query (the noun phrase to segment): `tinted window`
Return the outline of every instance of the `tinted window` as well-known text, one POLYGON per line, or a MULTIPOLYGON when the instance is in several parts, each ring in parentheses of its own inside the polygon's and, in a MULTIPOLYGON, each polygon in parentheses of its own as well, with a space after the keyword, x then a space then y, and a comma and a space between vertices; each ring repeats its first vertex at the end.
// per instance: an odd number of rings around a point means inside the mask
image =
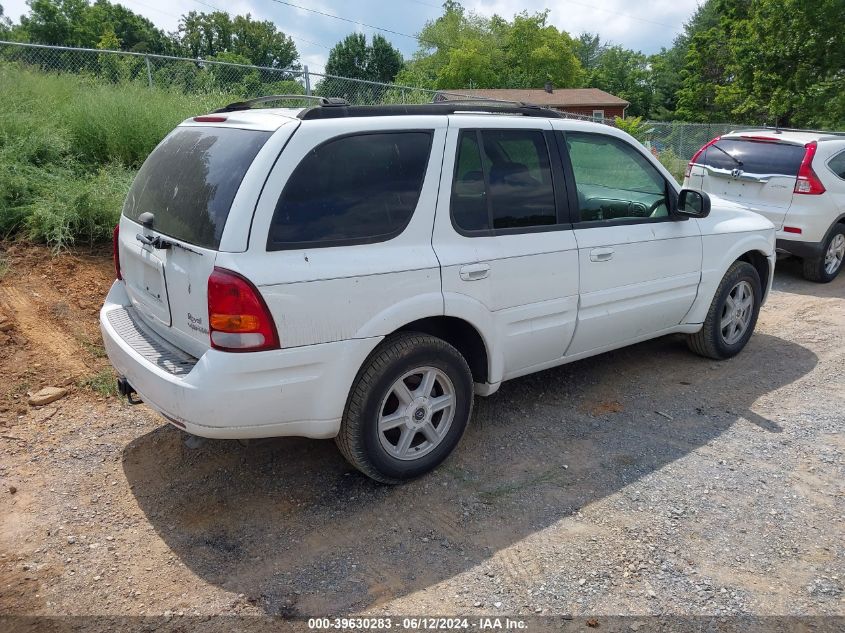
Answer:
POLYGON ((432 135, 428 132, 401 132, 364 134, 337 138, 320 145, 306 155, 289 178, 275 209, 268 239, 268 249, 272 250, 306 244, 321 246, 388 239, 399 234, 410 220, 418 201, 430 153, 432 135))
POLYGON ((769 142, 758 142, 746 140, 724 139, 718 141, 707 149, 699 159, 700 163, 716 168, 729 171, 738 168, 748 173, 757 174, 774 174, 796 176, 805 153, 803 146, 769 142))
POLYGON ((457 227, 466 231, 555 225, 557 221, 549 154, 543 133, 535 130, 487 130, 481 131, 463 130, 460 137, 451 200, 451 213, 457 227))
POLYGON ((573 169, 579 202, 580 221, 591 221, 656 218, 668 216, 666 181, 658 170, 640 152, 623 140, 599 134, 566 133, 566 142, 573 169))
POLYGON ((828 162, 829 168, 841 179, 845 180, 845 152, 841 152, 828 162))
POLYGON ((134 220, 147 211, 155 215, 153 229, 164 234, 195 245, 217 249, 235 195, 250 164, 271 133, 216 127, 185 127, 174 130, 149 156, 138 173, 129 191, 123 210, 124 215, 134 220))

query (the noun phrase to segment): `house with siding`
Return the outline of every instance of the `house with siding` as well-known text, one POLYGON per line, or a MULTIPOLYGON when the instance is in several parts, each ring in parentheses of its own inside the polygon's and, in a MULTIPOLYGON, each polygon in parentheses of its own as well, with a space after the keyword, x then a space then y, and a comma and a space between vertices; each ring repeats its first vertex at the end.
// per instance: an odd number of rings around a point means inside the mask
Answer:
POLYGON ((546 88, 534 89, 463 89, 450 92, 441 92, 436 96, 435 101, 455 101, 467 97, 528 103, 569 113, 584 115, 598 121, 619 117, 624 118, 626 108, 631 104, 627 101, 597 88, 577 88, 557 89, 547 82, 546 88))

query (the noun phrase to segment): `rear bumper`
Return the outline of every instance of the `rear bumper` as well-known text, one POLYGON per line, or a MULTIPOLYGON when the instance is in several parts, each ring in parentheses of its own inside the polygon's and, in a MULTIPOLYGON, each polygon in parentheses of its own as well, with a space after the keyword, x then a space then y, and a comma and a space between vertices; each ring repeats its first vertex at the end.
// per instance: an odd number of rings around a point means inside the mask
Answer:
POLYGON ((230 353, 209 349, 187 373, 178 375, 153 362, 140 351, 137 342, 126 341, 116 330, 109 318, 110 311, 125 309, 129 303, 122 282, 115 282, 100 313, 100 324, 107 355, 118 373, 125 377, 144 402, 177 426, 192 434, 209 438, 236 439, 282 436, 302 436, 314 438, 330 438, 337 434, 348 393, 358 369, 381 338, 369 338, 253 353, 230 353))
POLYGON ((815 258, 821 256, 823 249, 823 242, 810 242, 779 238, 775 241, 777 250, 784 252, 803 258, 815 258))

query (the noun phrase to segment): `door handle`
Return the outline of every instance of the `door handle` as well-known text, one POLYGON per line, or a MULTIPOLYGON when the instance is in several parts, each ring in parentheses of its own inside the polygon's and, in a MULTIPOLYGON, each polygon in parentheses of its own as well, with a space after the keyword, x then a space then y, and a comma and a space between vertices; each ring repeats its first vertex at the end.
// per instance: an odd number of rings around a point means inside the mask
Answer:
POLYGON ((612 259, 614 254, 614 249, 610 248, 595 248, 590 251, 590 261, 595 262, 601 262, 608 261, 612 259))
POLYGON ((485 263, 480 263, 476 264, 472 264, 463 266, 459 270, 460 278, 465 281, 472 281, 484 279, 489 275, 490 269, 490 265, 485 263))

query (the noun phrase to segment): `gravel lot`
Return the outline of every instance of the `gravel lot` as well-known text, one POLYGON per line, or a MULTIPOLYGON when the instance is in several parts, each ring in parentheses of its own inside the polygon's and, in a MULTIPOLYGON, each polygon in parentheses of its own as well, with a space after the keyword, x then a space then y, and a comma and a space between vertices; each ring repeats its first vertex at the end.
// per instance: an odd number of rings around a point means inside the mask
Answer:
POLYGON ((51 261, 38 251, 18 249, 7 254, 12 269, 0 282, 0 310, 14 325, 0 336, 0 585, 0 614, 151 615, 273 614, 286 617, 337 614, 466 614, 571 615, 582 620, 592 615, 845 615, 845 274, 828 286, 804 282, 795 261, 780 262, 773 293, 747 349, 726 363, 692 356, 680 337, 668 337, 506 383, 495 397, 479 399, 471 426, 455 456, 432 475, 398 488, 377 485, 350 469, 330 442, 295 439, 191 442, 144 407, 132 407, 91 390, 106 364, 96 344, 96 309, 109 282, 110 263, 103 258, 66 255, 51 261), (66 383, 70 395, 43 408, 28 407, 26 391, 66 383))

